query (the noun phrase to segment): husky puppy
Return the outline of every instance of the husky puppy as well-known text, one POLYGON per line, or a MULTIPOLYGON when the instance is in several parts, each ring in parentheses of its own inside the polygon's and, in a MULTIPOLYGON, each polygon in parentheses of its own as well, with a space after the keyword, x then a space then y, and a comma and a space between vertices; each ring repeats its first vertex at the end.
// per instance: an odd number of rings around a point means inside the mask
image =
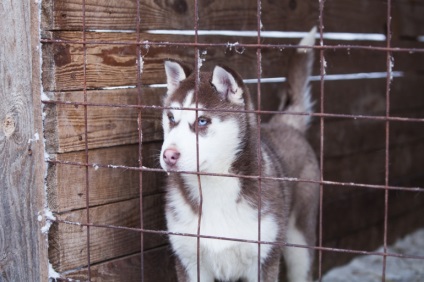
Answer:
MULTIPOLYGON (((319 188, 317 183, 275 180, 279 177, 289 177, 307 180, 319 180, 319 170, 314 152, 306 140, 304 134, 308 126, 309 115, 276 114, 267 124, 258 125, 256 114, 248 112, 254 110, 248 90, 239 74, 228 67, 215 66, 212 72, 199 72, 198 76, 183 64, 175 61, 166 61, 167 93, 163 105, 170 108, 163 111, 164 142, 161 151, 160 162, 163 169, 170 172, 167 180, 166 215, 168 231, 176 233, 194 234, 192 236, 170 235, 170 240, 175 256, 178 281, 198 281, 198 274, 201 282, 226 281, 278 281, 280 258, 284 256, 289 281, 312 281, 313 250, 306 248, 282 246, 284 242, 314 247, 319 188), (200 238, 199 249, 197 243, 199 216, 200 220, 199 234, 208 238, 200 238), (176 171, 201 172, 200 177, 194 173, 172 173, 176 171), (195 79, 199 79, 197 96, 195 90, 195 79), (197 104, 198 111, 178 108, 196 108, 197 104), (262 137, 258 140, 258 126, 262 137), (265 242, 258 247, 258 240, 265 242), (230 173, 233 177, 221 176, 230 173), (209 236, 221 237, 216 239, 209 236)), ((313 58, 312 48, 298 48, 290 63, 286 91, 279 110, 291 112, 310 112, 311 104, 308 84, 313 58)), ((305 46, 312 46, 316 40, 314 28, 299 44, 305 46)))

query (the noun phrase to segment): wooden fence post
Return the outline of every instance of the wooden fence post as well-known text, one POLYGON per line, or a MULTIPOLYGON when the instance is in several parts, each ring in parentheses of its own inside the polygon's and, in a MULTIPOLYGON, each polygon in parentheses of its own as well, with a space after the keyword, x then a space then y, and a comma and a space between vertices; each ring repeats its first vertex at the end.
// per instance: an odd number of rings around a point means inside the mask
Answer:
POLYGON ((4 0, 0 6, 0 37, 1 41, 0 50, 0 281, 48 281, 47 244, 46 237, 40 231, 45 222, 43 212, 45 199, 44 184, 45 167, 41 107, 40 53, 39 24, 39 14, 40 8, 37 0, 27 1, 20 1, 4 0))

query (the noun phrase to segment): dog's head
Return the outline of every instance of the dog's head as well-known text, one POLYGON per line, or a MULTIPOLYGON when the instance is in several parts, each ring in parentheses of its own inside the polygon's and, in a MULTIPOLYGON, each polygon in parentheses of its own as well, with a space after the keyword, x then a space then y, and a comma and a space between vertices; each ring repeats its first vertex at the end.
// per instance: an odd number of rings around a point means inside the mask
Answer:
POLYGON ((221 66, 215 66, 211 72, 193 72, 185 65, 175 61, 165 61, 165 67, 167 82, 167 92, 163 105, 170 108, 163 110, 163 119, 164 141, 161 152, 160 161, 162 168, 168 171, 176 170, 185 171, 197 171, 198 164, 200 172, 221 173, 228 173, 237 155, 243 148, 244 137, 249 121, 248 115, 245 110, 251 109, 249 94, 240 76, 234 71, 229 68, 221 66))

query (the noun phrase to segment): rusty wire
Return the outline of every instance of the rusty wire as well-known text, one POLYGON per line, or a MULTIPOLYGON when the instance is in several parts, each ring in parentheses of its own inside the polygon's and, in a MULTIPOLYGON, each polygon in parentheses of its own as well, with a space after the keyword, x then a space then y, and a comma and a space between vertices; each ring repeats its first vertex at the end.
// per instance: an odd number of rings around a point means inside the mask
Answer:
MULTIPOLYGON (((252 49, 279 49, 300 48, 298 47, 320 50, 336 50, 340 49, 344 50, 348 49, 353 50, 361 50, 384 51, 397 52, 420 53, 424 52, 423 48, 388 47, 382 46, 372 46, 349 44, 326 45, 302 46, 295 44, 275 44, 255 43, 251 44, 245 43, 238 43, 236 47, 240 47, 252 49)), ((203 43, 199 42, 195 43, 191 42, 179 42, 157 41, 145 41, 141 42, 133 41, 113 41, 91 40, 74 40, 54 39, 42 38, 40 43, 51 43, 72 44, 103 45, 132 45, 130 46, 138 45, 142 46, 167 47, 199 47, 197 48, 206 47, 228 47, 230 43, 203 43)))
MULTIPOLYGON (((384 206, 383 246, 384 253, 383 256, 382 277, 382 281, 385 281, 386 274, 387 256, 386 257, 387 251, 388 216, 389 202, 389 189, 387 188, 389 185, 389 156, 390 152, 389 148, 389 144, 390 122, 386 119, 385 126, 385 183, 384 206)), ((391 65, 391 61, 392 57, 391 53, 388 49, 386 52, 386 68, 387 72, 386 83, 386 117, 390 116, 390 94, 391 72, 392 70, 391 65)), ((389 50, 391 44, 391 0, 387 1, 387 15, 386 24, 387 26, 386 45, 389 50)))
POLYGON ((235 238, 215 236, 204 235, 200 235, 189 233, 182 233, 159 230, 152 230, 140 228, 135 228, 123 226, 104 224, 91 223, 87 223, 77 222, 59 219, 56 219, 53 221, 65 224, 80 226, 85 226, 110 229, 123 230, 144 233, 163 235, 168 235, 199 238, 198 237, 205 239, 212 239, 229 241, 247 243, 269 245, 275 245, 285 247, 296 247, 315 250, 328 251, 342 253, 351 253, 361 255, 372 255, 383 256, 408 259, 415 259, 424 260, 424 256, 414 255, 409 255, 394 253, 387 253, 375 251, 367 251, 347 249, 325 247, 313 246, 302 245, 285 242, 273 242, 235 238))
MULTIPOLYGON (((85 168, 85 186, 86 201, 85 205, 86 213, 86 219, 87 223, 90 223, 90 207, 89 194, 90 196, 89 169, 87 165, 85 168)), ((84 104, 84 134, 85 138, 84 142, 85 150, 85 162, 88 163, 89 161, 88 131, 88 106, 84 104)), ((87 95, 87 83, 86 79, 87 61, 87 44, 83 43, 83 89, 84 101, 86 104, 88 100, 87 95)), ((90 232, 90 226, 87 226, 86 231, 87 241, 86 245, 87 263, 87 270, 88 280, 91 281, 91 266, 90 239, 91 241, 90 232)), ((86 40, 86 33, 85 22, 86 4, 84 0, 82 2, 82 14, 83 22, 82 20, 83 28, 82 34, 83 38, 83 42, 87 41, 86 40)))
MULTIPOLYGON (((323 240, 323 204, 324 188, 323 184, 320 184, 319 198, 318 225, 318 246, 322 248, 323 240)), ((320 66, 320 114, 324 113, 324 86, 325 68, 324 49, 319 50, 320 66)), ((320 122, 320 140, 319 155, 320 177, 320 181, 324 181, 324 118, 321 116, 319 120, 320 122)), ((323 22, 324 1, 319 1, 319 22, 320 46, 324 45, 323 32, 324 27, 323 22)), ((322 250, 318 250, 318 280, 321 281, 322 279, 322 261, 323 255, 322 250)))
MULTIPOLYGON (((197 177, 199 196, 199 209, 197 227, 196 233, 197 231, 196 249, 197 255, 196 259, 197 275, 197 281, 200 281, 200 257, 201 249, 200 251, 201 228, 203 209, 203 192, 202 188, 201 175, 197 173, 197 177)), ((199 47, 195 46, 194 49, 194 62, 195 84, 195 108, 196 106, 195 115, 195 121, 197 121, 199 117, 198 115, 199 95, 200 71, 199 58, 199 47)), ((198 0, 194 0, 194 13, 193 26, 195 34, 194 37, 194 43, 197 44, 198 42, 198 26, 199 22, 198 0)), ((199 127, 197 122, 195 122, 196 154, 196 172, 200 173, 199 145, 199 127)))
MULTIPOLYGON (((200 212, 202 208, 202 196, 200 176, 205 175, 220 177, 232 177, 253 179, 258 181, 259 196, 258 205, 258 240, 249 240, 201 235, 200 229, 201 223, 201 214, 199 214, 197 234, 176 233, 165 231, 144 229, 143 222, 143 196, 142 173, 147 172, 165 173, 162 169, 144 167, 142 155, 142 110, 148 109, 161 110, 173 108, 143 104, 141 76, 142 68, 141 64, 142 50, 145 46, 171 47, 180 46, 195 48, 195 72, 198 74, 199 48, 210 47, 228 47, 228 43, 198 43, 198 1, 194 0, 194 42, 183 42, 141 41, 141 29, 140 1, 137 1, 137 16, 136 41, 116 41, 86 40, 85 16, 86 2, 82 0, 82 40, 40 39, 40 43, 51 44, 78 44, 83 46, 83 84, 84 102, 77 102, 50 100, 43 100, 43 104, 84 106, 84 143, 85 157, 84 162, 61 161, 56 159, 46 160, 51 164, 79 166, 85 167, 86 223, 74 222, 58 219, 52 220, 58 223, 85 226, 87 231, 87 258, 88 280, 91 280, 90 235, 90 228, 105 228, 126 230, 140 233, 141 247, 141 281, 144 281, 143 234, 149 234, 197 237, 197 262, 198 280, 200 280, 200 238, 227 240, 258 244, 258 254, 260 254, 261 245, 265 244, 312 249, 318 251, 318 280, 322 278, 322 252, 329 252, 348 253, 360 255, 374 255, 383 257, 382 280, 385 281, 386 269, 386 257, 418 259, 424 260, 424 256, 418 256, 389 253, 387 249, 389 194, 390 190, 417 192, 424 192, 424 187, 406 187, 389 185, 389 144, 390 122, 396 121, 405 122, 424 122, 424 118, 411 118, 390 116, 390 84, 391 62, 392 54, 397 52, 420 53, 424 52, 424 48, 400 48, 391 46, 391 0, 387 1, 387 30, 385 46, 368 46, 349 44, 326 45, 323 36, 324 21, 323 14, 325 1, 319 1, 319 23, 320 45, 304 47, 318 50, 320 61, 320 111, 315 113, 299 113, 275 111, 266 111, 261 109, 261 67, 262 61, 261 50, 266 48, 273 49, 298 48, 300 45, 286 44, 261 44, 261 0, 257 0, 257 43, 247 44, 239 43, 238 47, 256 49, 257 77, 257 110, 246 110, 240 112, 253 113, 257 115, 258 125, 261 121, 261 115, 272 114, 311 115, 319 118, 320 134, 320 141, 319 154, 321 174, 319 180, 301 179, 286 177, 265 177, 261 175, 261 150, 257 147, 258 175, 247 175, 207 173, 199 172, 199 154, 198 133, 196 138, 197 171, 176 171, 170 173, 193 174, 198 176, 200 195, 200 212), (361 115, 326 113, 324 107, 325 94, 324 90, 325 72, 325 62, 324 51, 338 49, 351 50, 356 49, 386 52, 387 56, 386 103, 386 110, 385 115, 361 115), (343 118, 385 121, 385 178, 384 185, 377 185, 361 183, 330 181, 324 179, 324 134, 325 118, 343 118), (384 248, 383 252, 373 252, 347 249, 323 247, 322 240, 324 185, 334 185, 345 187, 365 188, 381 190, 385 191, 384 198, 384 227, 383 236, 384 248), (283 181, 316 183, 320 185, 319 223, 318 246, 297 245, 284 242, 266 242, 261 240, 261 223, 260 219, 261 195, 261 182, 266 179, 283 181), (137 47, 137 105, 105 103, 89 103, 87 97, 87 45, 132 45, 137 47), (105 164, 97 164, 89 162, 88 123, 88 107, 106 107, 129 108, 138 109, 138 145, 139 167, 105 164), (95 166, 102 168, 110 168, 128 170, 134 170, 139 172, 140 216, 140 229, 114 225, 91 223, 89 194, 90 196, 89 169, 95 166)), ((198 114, 197 79, 196 82, 196 108, 177 108, 183 110, 193 110, 198 114)), ((261 130, 258 126, 257 135, 258 144, 260 144, 261 130)), ((260 259, 258 255, 258 282, 260 279, 260 259)), ((218 111, 203 108, 202 111, 218 111)), ((232 112, 230 109, 221 111, 232 112)))
MULTIPOLYGON (((257 263, 258 273, 257 272, 258 281, 261 281, 261 256, 260 258, 261 250, 261 229, 262 197, 262 166, 261 137, 261 131, 260 127, 261 121, 261 114, 256 115, 258 127, 257 128, 257 157, 258 169, 257 167, 258 177, 257 181, 258 183, 258 233, 258 241, 257 247, 258 259, 257 263)), ((261 90, 262 64, 262 57, 261 50, 262 50, 259 46, 256 50, 256 64, 257 78, 258 82, 256 92, 257 90, 257 107, 258 111, 261 111, 261 90)), ((260 44, 261 42, 261 0, 257 0, 257 43, 260 44)))
MULTIPOLYGON (((141 81, 142 63, 142 53, 141 46, 137 44, 137 61, 136 59, 137 65, 137 105, 142 105, 143 101, 142 96, 142 85, 141 81)), ((138 141, 138 160, 139 168, 143 168, 143 159, 142 154, 143 150, 142 141, 142 109, 138 107, 138 141)), ((142 170, 139 170, 139 202, 140 224, 140 228, 144 228, 143 195, 143 175, 142 170)), ((141 281, 143 282, 144 280, 144 232, 140 232, 140 269, 141 281)), ((140 6, 140 1, 137 1, 137 12, 136 25, 137 23, 136 32, 136 38, 137 42, 140 42, 140 27, 141 23, 140 6)))

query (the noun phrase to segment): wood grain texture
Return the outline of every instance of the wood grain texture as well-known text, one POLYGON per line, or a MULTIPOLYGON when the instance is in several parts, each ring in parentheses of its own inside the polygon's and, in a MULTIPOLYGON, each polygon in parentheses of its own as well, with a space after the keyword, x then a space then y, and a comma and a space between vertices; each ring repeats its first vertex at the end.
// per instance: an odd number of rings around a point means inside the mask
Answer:
MULTIPOLYGON (((331 122, 325 123, 324 134, 324 180, 335 181, 383 185, 385 173, 385 122, 346 120, 341 120, 336 122, 331 122)), ((390 127, 389 144, 390 142, 389 159, 389 181, 390 185, 402 185, 410 186, 412 181, 422 174, 420 169, 424 164, 424 149, 423 142, 424 138, 423 133, 424 125, 420 123, 393 122, 390 127)), ((312 126, 309 139, 314 149, 319 151, 319 143, 316 138, 319 137, 319 130, 318 126, 312 126)), ((422 183, 418 183, 413 184, 422 187, 422 183)))
MULTIPOLYGON (((205 29, 255 30, 257 26, 257 2, 252 0, 245 1, 237 0, 233 1, 199 1, 199 27, 205 29)), ((193 2, 184 0, 168 1, 163 0, 159 1, 148 0, 140 2, 141 29, 192 29, 194 20, 194 7, 193 2)), ((135 30, 137 5, 136 1, 122 1, 118 2, 103 0, 91 0, 86 2, 86 27, 92 29, 135 30)), ((280 27, 290 28, 294 29, 313 26, 317 18, 317 3, 313 1, 300 2, 294 6, 287 1, 283 2, 277 1, 264 1, 262 9, 263 23, 267 30, 274 30, 280 27)), ((50 0, 45 2, 44 29, 54 30, 82 30, 82 0, 62 1, 56 1, 50 0)))
MULTIPOLYGON (((327 141, 324 145, 324 153, 326 158, 339 158, 348 157, 360 153, 366 153, 384 150, 385 146, 385 121, 379 121, 342 119, 325 123, 324 132, 324 137, 327 141)), ((392 124, 389 135, 390 149, 394 149, 398 147, 411 145, 419 142, 424 139, 424 132, 423 134, 424 125, 420 123, 411 123, 397 122, 392 124)), ((319 143, 315 138, 320 135, 318 124, 314 124, 311 130, 310 137, 312 146, 315 150, 319 150, 319 143)))
MULTIPOLYGON (((347 249, 364 250, 374 251, 383 245, 383 223, 381 220, 379 223, 367 228, 365 228, 356 232, 352 232, 335 239, 327 241, 325 244, 326 247, 347 249)), ((388 226, 388 244, 392 244, 398 239, 414 231, 423 226, 422 219, 416 214, 422 214, 424 211, 423 205, 420 206, 409 212, 390 217, 390 220, 388 226)), ((325 272, 332 268, 346 264, 356 256, 352 254, 326 251, 323 254, 323 262, 322 266, 323 272, 325 272)), ((364 213, 364 218, 368 217, 364 213)), ((317 262, 315 268, 317 271, 317 262)), ((337 213, 341 213, 341 211, 337 211, 337 213)))
MULTIPOLYGON (((137 94, 137 89, 120 89, 116 90, 90 91, 87 94, 87 103, 111 105, 122 105, 122 107, 96 106, 88 106, 87 111, 88 141, 88 148, 90 149, 137 143, 139 142, 138 131, 138 117, 139 109, 135 108, 125 108, 125 105, 137 105, 138 101, 137 94)), ((85 149, 85 139, 84 106, 65 105, 58 104, 45 106, 45 127, 46 145, 48 152, 57 153, 76 151, 85 149)), ((153 109, 141 109, 142 124, 141 124, 143 141, 146 142, 161 140, 162 136, 161 121, 161 111, 153 109)), ((161 104, 163 92, 148 88, 142 91, 142 103, 149 106, 161 104)), ((69 92, 49 93, 50 97, 55 101, 72 102, 83 102, 83 92, 69 92)))
MULTIPOLYGON (((136 85, 137 81, 136 50, 136 35, 132 33, 98 33, 88 32, 86 36, 88 41, 93 43, 87 45, 86 76, 85 75, 87 89, 97 89, 106 87, 136 85), (131 45, 121 45, 116 42, 127 42, 131 45), (108 44, 95 44, 102 42, 108 44)), ((43 81, 45 89, 50 91, 83 90, 84 82, 83 62, 84 64, 83 45, 75 43, 45 43, 43 47, 43 81)), ((181 47, 152 46, 147 42, 183 42, 192 43, 194 39, 190 36, 141 34, 141 39, 147 43, 142 45, 143 67, 141 78, 141 84, 146 85, 165 82, 163 61, 170 58, 185 61, 189 63, 194 61, 194 47, 181 47)), ((385 52, 359 49, 349 50, 328 50, 324 53, 327 64, 326 74, 342 74, 370 72, 383 72, 387 70, 385 52)), ((256 69, 257 61, 255 48, 244 49, 228 46, 224 47, 207 47, 201 48, 201 58, 205 60, 205 67, 216 64, 225 64, 237 69, 244 78, 255 78, 257 74, 256 69)), ((262 77, 279 77, 286 74, 288 60, 293 52, 290 48, 278 50, 278 49, 263 48, 261 52, 262 56, 262 77)), ((394 52, 395 71, 412 71, 421 70, 424 63, 424 54, 420 53, 410 54, 406 52, 394 52)), ((256 43, 256 38, 209 36, 204 39, 206 43, 225 43, 231 42, 248 43, 256 43)), ((76 41, 82 41, 82 32, 56 32, 51 36, 57 39, 76 41)), ((373 46, 382 46, 385 42, 359 41, 355 42, 343 41, 334 41, 328 43, 336 45, 353 43, 358 45, 373 46)), ((263 44, 296 44, 298 40, 288 39, 268 39, 263 40, 263 44)), ((424 44, 406 43, 394 41, 393 45, 405 48, 424 46, 424 44)), ((317 59, 314 68, 313 74, 319 74, 319 63, 317 59)))
MULTIPOLYGON (((385 33, 386 15, 386 4, 382 1, 375 1, 371 0, 358 2, 353 0, 346 1, 329 0, 325 2, 323 18, 326 31, 333 32, 385 33)), ((199 1, 199 29, 236 30, 257 30, 257 2, 253 0, 217 1, 199 1)), ((318 23, 318 5, 317 1, 262 1, 261 18, 264 30, 282 30, 287 31, 296 30, 303 31, 318 23)), ((193 29, 194 17, 194 11, 193 2, 184 0, 166 1, 157 1, 149 0, 140 2, 141 30, 156 29, 193 29)), ((127 0, 118 2, 105 0, 88 0, 86 4, 86 29, 136 30, 137 14, 137 2, 127 0)), ((62 1, 49 0, 44 2, 43 25, 45 30, 82 30, 82 0, 62 1)), ((423 34, 422 13, 424 6, 421 2, 402 0, 397 0, 392 3, 392 19, 396 37, 401 36, 415 36, 423 34)))
MULTIPOLYGON (((142 272, 141 267, 141 253, 98 264, 91 267, 91 275, 92 281, 125 281, 132 282, 141 281, 142 272)), ((158 281, 165 282, 172 282, 177 281, 172 255, 169 246, 165 246, 149 250, 148 250, 143 253, 145 263, 143 271, 144 277, 143 281, 150 282, 158 281)), ((67 278, 79 280, 83 280, 87 279, 87 269, 85 268, 76 271, 72 271, 64 276, 67 278)))
MULTIPOLYGON (((95 206, 120 201, 127 200, 139 197, 139 171, 135 170, 120 168, 114 168, 113 166, 126 166, 134 168, 138 168, 138 145, 133 145, 129 146, 120 146, 89 151, 89 162, 95 164, 94 166, 89 168, 89 184, 90 206, 95 206), (107 168, 95 166, 111 166, 107 168)), ((52 160, 82 163, 82 166, 61 164, 50 165, 47 177, 47 183, 49 206, 55 212, 61 213, 67 211, 84 208, 86 205, 86 189, 85 160, 85 151, 79 151, 65 154, 49 155, 52 160)), ((143 194, 148 195, 162 193, 162 180, 165 173, 155 172, 142 172, 142 178, 143 194)), ((161 147, 161 143, 148 143, 143 145, 143 166, 151 168, 158 168, 158 155, 161 147)))
POLYGON ((43 179, 45 168, 43 160, 43 145, 41 140, 36 141, 35 133, 42 137, 40 90, 40 72, 38 28, 39 24, 37 4, 33 1, 29 2, 2 1, 0 8, 1 43, 0 50, 0 220, 0 281, 47 281, 48 277, 47 262, 47 247, 45 238, 40 231, 42 222, 37 221, 38 212, 42 212, 45 203, 43 179))
MULTIPOLYGON (((386 78, 381 78, 377 79, 360 79, 350 80, 328 81, 324 82, 324 93, 325 97, 324 106, 324 112, 334 114, 347 114, 373 116, 373 115, 384 116, 386 108, 386 78)), ((423 116, 422 111, 424 104, 421 90, 424 86, 423 76, 405 73, 403 77, 394 78, 391 84, 390 91, 390 116, 415 117, 423 116)), ((313 100, 319 101, 320 91, 320 82, 312 82, 312 92, 313 100)), ((318 105, 316 105, 314 110, 319 111, 318 105)))
MULTIPOLYGON (((87 45, 87 54, 86 85, 88 89, 95 89, 107 87, 137 85, 136 48, 135 44, 126 45, 114 44, 114 42, 123 42, 136 43, 136 33, 86 33, 87 39, 94 43, 87 45), (94 44, 101 41, 108 44, 94 44)), ((45 43, 43 47, 43 82, 46 89, 51 91, 78 90, 83 89, 84 76, 83 67, 84 60, 82 44, 71 43, 45 43)), ((194 58, 194 47, 181 47, 152 46, 147 42, 185 42, 190 43, 194 40, 192 36, 142 34, 141 39, 147 43, 142 45, 143 67, 141 78, 141 84, 146 85, 166 82, 163 64, 164 59, 175 59, 192 63, 194 58)), ((244 49, 229 47, 209 47, 202 50, 201 56, 206 62, 210 61, 214 64, 224 63, 240 70, 242 76, 246 78, 256 78, 256 49, 244 49)), ((284 72, 284 68, 287 64, 287 50, 264 49, 262 53, 263 57, 264 70, 263 77, 281 76, 284 72), (280 69, 269 67, 277 60, 281 61, 280 69)), ((57 39, 81 41, 82 32, 56 32, 52 36, 57 39)), ((215 41, 226 44, 230 42, 249 43, 257 43, 255 38, 212 37, 215 41)), ((283 43, 283 40, 267 40, 267 42, 283 43)), ((292 39, 288 42, 296 43, 292 39)))
MULTIPOLYGON (((323 227, 325 231, 325 241, 329 242, 346 236, 350 233, 356 233, 384 222, 384 190, 374 190, 366 188, 359 188, 335 186, 325 186, 324 190, 325 196, 323 206, 323 227), (357 216, 362 211, 367 211, 367 217, 357 216), (371 209, 367 208, 370 206, 374 207, 371 209), (339 212, 335 213, 336 209, 339 212)), ((389 218, 393 218, 401 216, 404 214, 412 213, 423 206, 424 202, 424 196, 413 192, 405 191, 390 191, 389 196, 389 210, 388 214, 389 218), (408 205, 403 204, 408 202, 408 205)), ((358 245, 357 250, 362 249, 358 245)))
MULTIPOLYGON (((325 82, 325 109, 326 113, 385 116, 385 96, 386 80, 382 79, 331 81, 325 82)), ((109 107, 88 107, 89 148, 97 148, 137 143, 137 110, 129 108, 109 107)), ((70 152, 84 149, 84 112, 81 106, 77 108, 72 105, 58 105, 45 107, 47 114, 45 122, 45 133, 47 137, 47 147, 49 151, 58 152, 70 152)), ((421 92, 414 90, 424 86, 424 81, 418 76, 408 76, 400 78, 396 78, 392 84, 391 97, 391 112, 393 116, 419 117, 424 115, 421 109, 424 105, 421 92)), ((362 119, 354 121, 347 119, 342 119, 343 123, 330 124, 335 119, 328 118, 330 123, 326 131, 330 130, 328 142, 329 153, 335 155, 341 155, 337 146, 333 148, 334 142, 346 142, 343 148, 353 148, 346 155, 358 150, 352 147, 362 146, 364 151, 375 147, 375 142, 357 141, 360 136, 367 134, 369 127, 360 126, 373 123, 362 119), (356 134, 352 137, 344 136, 353 130, 356 134), (345 126, 349 126, 350 130, 344 130, 345 126), (340 132, 334 140, 335 132, 340 132)), ((89 91, 89 102, 124 105, 136 105, 135 89, 122 90, 89 91)), ((145 142, 162 140, 161 126, 161 109, 151 109, 143 111, 143 138, 145 142)), ((283 84, 263 84, 262 91, 262 110, 275 110, 279 100, 277 95, 283 84)), ((162 94, 165 90, 160 88, 146 88, 144 92, 146 98, 145 103, 152 105, 159 105, 162 94)), ((62 101, 79 101, 82 97, 80 92, 56 93, 53 98, 62 101)), ((319 100, 319 82, 314 82, 312 86, 314 100, 319 100)), ((314 136, 319 134, 318 128, 313 128, 314 136)), ((264 120, 269 119, 270 115, 263 115, 264 120)), ((256 91, 256 85, 248 86, 256 91)), ((317 121, 318 117, 312 120, 317 121)), ((381 125, 381 121, 376 123, 381 125)))
MULTIPOLYGON (((52 226, 49 235, 49 258, 56 271, 61 272, 73 269, 87 265, 87 242, 86 227, 77 225, 59 223, 52 226)), ((97 263, 112 259, 117 257, 121 257, 140 252, 141 247, 140 240, 140 232, 116 229, 112 228, 90 227, 90 259, 92 263, 97 263)), ((96 207, 90 208, 90 221, 95 224, 104 224, 118 226, 138 228, 140 226, 139 199, 137 198, 131 200, 113 203, 96 207)), ((165 226, 163 211, 163 196, 161 194, 143 197, 144 228, 152 230, 164 230, 165 226)), ((60 219, 78 223, 82 223, 86 222, 86 209, 64 213, 57 216, 60 219)), ((150 249, 165 244, 165 237, 158 235, 144 237, 144 249, 150 249)))

